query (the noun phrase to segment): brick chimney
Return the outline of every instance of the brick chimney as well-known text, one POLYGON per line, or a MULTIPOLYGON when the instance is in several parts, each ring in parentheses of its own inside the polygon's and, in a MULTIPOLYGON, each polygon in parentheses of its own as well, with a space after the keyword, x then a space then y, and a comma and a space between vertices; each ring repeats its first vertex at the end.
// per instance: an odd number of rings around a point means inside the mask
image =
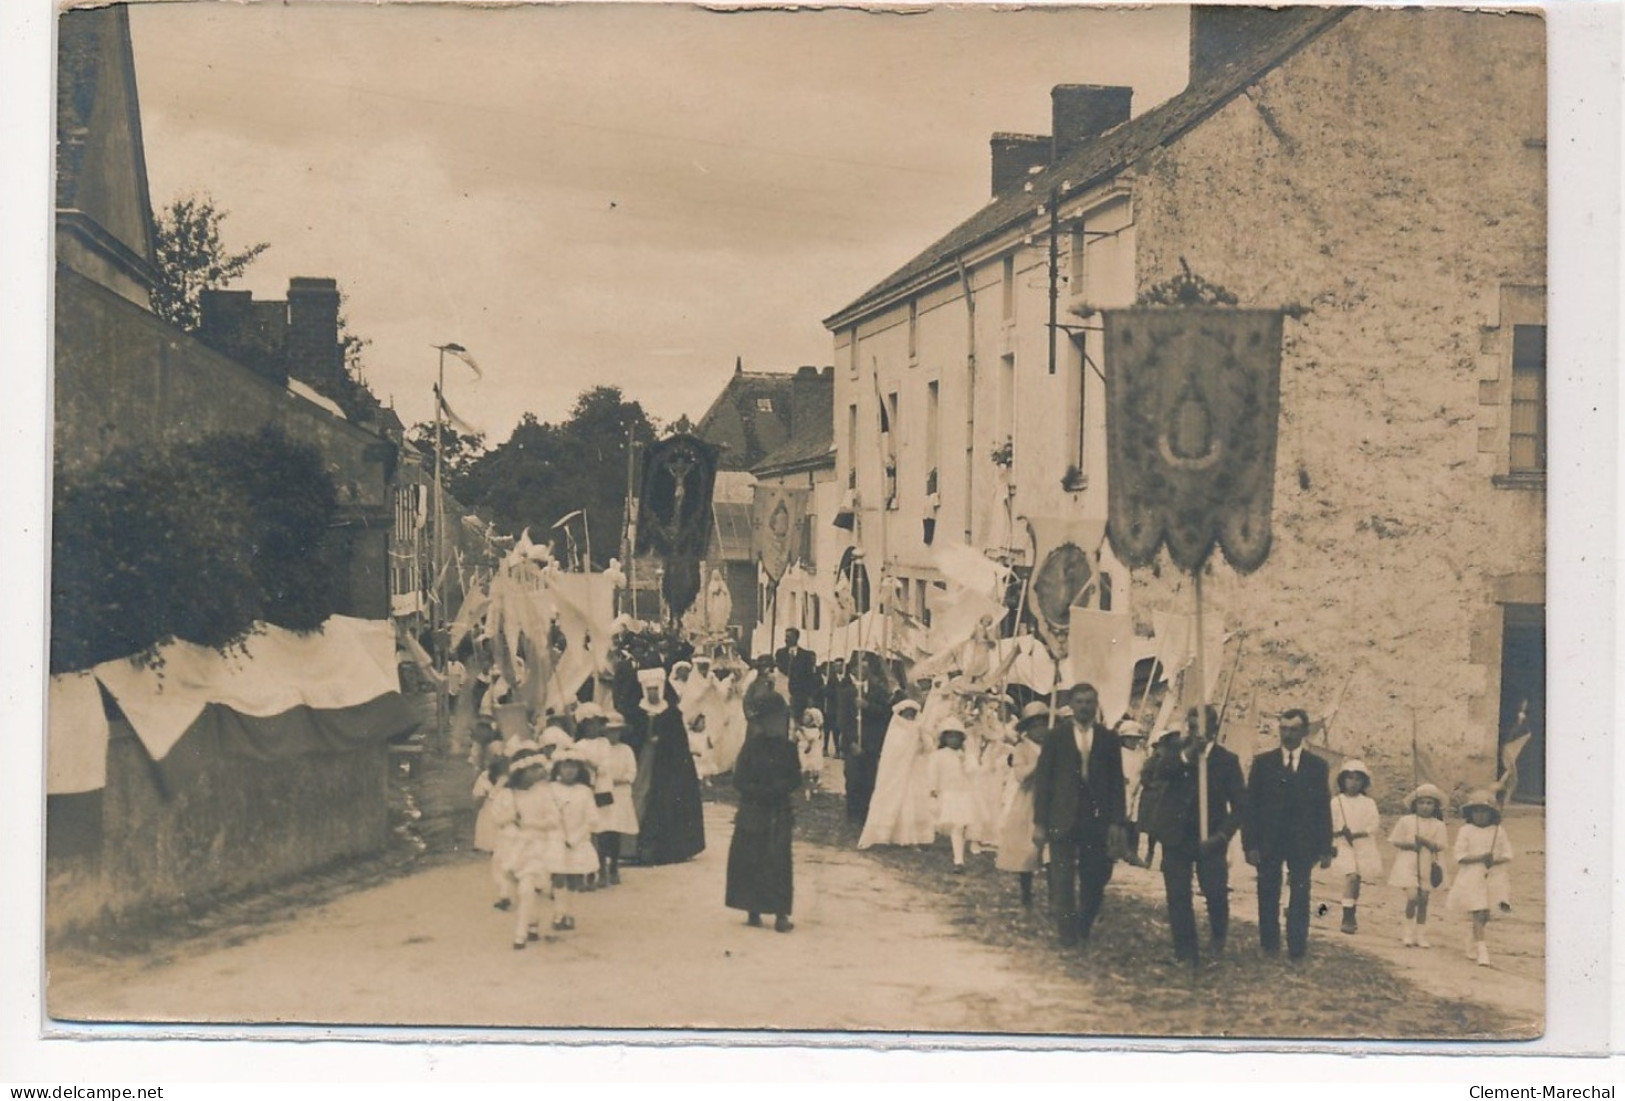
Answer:
POLYGON ((1128 120, 1131 112, 1132 88, 1124 86, 1069 85, 1056 85, 1052 90, 1052 110, 1053 160, 1058 162, 1086 143, 1107 130, 1128 120))
POLYGON ((1222 68, 1233 59, 1250 50, 1263 38, 1272 35, 1280 24, 1282 16, 1290 14, 1288 9, 1226 5, 1193 5, 1190 9, 1190 80, 1192 84, 1222 68))
POLYGON ((288 295, 288 324, 285 345, 285 360, 288 374, 335 401, 344 397, 344 370, 342 350, 338 341, 339 293, 335 279, 296 277, 290 280, 288 295))
POLYGON ((287 304, 279 301, 254 302, 250 291, 215 290, 203 290, 200 297, 201 323, 196 334, 199 340, 214 350, 248 367, 280 387, 287 385, 287 376, 283 348, 287 325, 287 304))
POLYGON ((1002 132, 993 134, 990 140, 991 158, 991 194, 996 196, 1018 189, 1034 167, 1048 166, 1054 145, 1050 136, 1002 132))

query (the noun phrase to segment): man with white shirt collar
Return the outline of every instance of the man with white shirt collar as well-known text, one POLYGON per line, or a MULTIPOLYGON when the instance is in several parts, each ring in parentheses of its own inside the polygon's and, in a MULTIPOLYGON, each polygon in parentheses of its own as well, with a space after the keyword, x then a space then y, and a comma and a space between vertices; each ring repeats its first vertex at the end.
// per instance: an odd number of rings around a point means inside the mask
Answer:
POLYGON ((1243 843, 1248 862, 1257 868, 1260 939, 1263 950, 1270 955, 1279 952, 1282 870, 1285 865, 1289 892, 1286 923, 1288 953, 1292 959, 1302 958, 1307 948, 1310 908, 1311 874, 1317 859, 1323 869, 1330 866, 1333 853, 1328 767, 1323 759, 1306 750, 1303 744, 1309 729, 1308 714, 1301 709, 1289 709, 1279 717, 1280 747, 1254 757, 1248 781, 1243 843))
POLYGON ((1213 954, 1223 951, 1229 924, 1228 848, 1231 837, 1242 826, 1246 789, 1239 758, 1217 742, 1220 719, 1214 706, 1190 707, 1185 731, 1176 755, 1159 762, 1157 773, 1163 789, 1155 808, 1154 833, 1163 843, 1162 871, 1176 959, 1194 965, 1198 962, 1198 936, 1191 883, 1193 871, 1206 902, 1213 954))
POLYGON ((1126 806, 1121 747, 1115 735, 1098 722, 1099 696, 1093 685, 1078 683, 1067 695, 1072 716, 1053 727, 1045 738, 1033 778, 1035 843, 1050 846, 1050 901, 1061 945, 1070 946, 1086 941, 1103 902, 1105 887, 1111 876, 1114 853, 1126 846, 1126 806), (1116 846, 1111 842, 1114 830, 1118 834, 1116 846))

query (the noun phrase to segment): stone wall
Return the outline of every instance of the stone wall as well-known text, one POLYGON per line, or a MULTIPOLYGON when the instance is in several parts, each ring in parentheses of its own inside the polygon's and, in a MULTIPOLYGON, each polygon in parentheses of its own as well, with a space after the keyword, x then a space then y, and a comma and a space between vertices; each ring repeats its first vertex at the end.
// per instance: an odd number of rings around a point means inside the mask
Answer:
MULTIPOLYGON (((1248 631, 1248 655, 1234 699, 1257 703, 1243 723, 1297 704, 1319 715, 1348 683, 1332 736, 1334 748, 1364 754, 1389 802, 1411 781, 1411 722, 1449 780, 1462 784, 1493 779, 1499 703, 1501 603, 1543 602, 1545 485, 1504 485, 1511 324, 1544 322, 1545 155, 1544 24, 1537 16, 1429 9, 1357 10, 1182 138, 1136 165, 1137 281, 1142 289, 1178 273, 1180 258, 1254 307, 1299 303, 1311 312, 1286 324, 1272 557, 1256 574, 1242 579, 1218 562, 1204 591, 1230 628, 1248 631)), ((1167 569, 1135 571, 1136 612, 1189 609, 1189 594, 1167 569)))
POLYGON ((189 731, 166 758, 167 788, 128 722, 112 719, 105 790, 80 795, 51 796, 47 808, 47 935, 54 937, 92 928, 107 935, 124 926, 193 911, 224 899, 286 882, 325 865, 381 851, 388 839, 388 750, 384 742, 347 752, 265 761, 223 752, 208 730, 189 731))
POLYGON ((59 268, 56 295, 54 367, 55 385, 54 450, 66 471, 95 463, 116 448, 184 441, 219 431, 252 432, 267 424, 280 427, 293 440, 313 446, 323 457, 339 491, 342 526, 334 529, 329 552, 345 593, 337 612, 369 618, 388 617, 387 541, 393 513, 388 487, 396 448, 386 440, 339 418, 216 352, 142 308, 70 270, 59 268))

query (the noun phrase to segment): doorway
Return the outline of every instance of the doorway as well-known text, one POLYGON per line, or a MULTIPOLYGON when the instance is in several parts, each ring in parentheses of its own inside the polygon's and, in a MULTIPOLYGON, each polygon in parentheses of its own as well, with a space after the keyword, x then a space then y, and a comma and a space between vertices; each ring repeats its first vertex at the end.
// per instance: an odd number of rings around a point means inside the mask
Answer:
MULTIPOLYGON (((1518 736, 1527 728, 1532 738, 1517 760, 1517 785, 1510 797, 1519 802, 1543 803, 1545 792, 1545 627, 1544 604, 1504 604, 1503 612, 1499 740, 1502 744, 1518 736)), ((1502 773, 1503 767, 1498 760, 1497 775, 1502 773)))

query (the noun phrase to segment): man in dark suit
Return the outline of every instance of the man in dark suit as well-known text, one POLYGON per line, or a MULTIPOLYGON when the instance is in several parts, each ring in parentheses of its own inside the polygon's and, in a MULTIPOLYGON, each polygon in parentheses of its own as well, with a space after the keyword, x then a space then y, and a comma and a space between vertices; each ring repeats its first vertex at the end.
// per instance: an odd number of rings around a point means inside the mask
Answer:
POLYGON ((1121 747, 1115 736, 1098 722, 1098 694, 1092 685, 1080 682, 1068 693, 1072 717, 1047 732, 1033 778, 1035 843, 1050 846, 1050 900, 1061 944, 1068 947, 1087 939, 1102 904, 1114 857, 1112 834, 1117 831, 1119 847, 1126 832, 1125 789, 1121 747))
POLYGON ((1150 764, 1162 788, 1152 829, 1164 845, 1162 871, 1177 960, 1198 963, 1197 931, 1191 883, 1193 869, 1207 906, 1213 953, 1222 952, 1229 922, 1228 843, 1244 822, 1245 784, 1239 759, 1217 742, 1219 727, 1217 710, 1191 708, 1177 755, 1161 758, 1150 764), (1207 817, 1204 830, 1202 812, 1204 802, 1207 817))
POLYGON ((1265 953, 1277 954, 1280 943, 1280 903, 1283 863, 1286 869, 1289 891, 1286 927, 1289 957, 1299 960, 1307 950, 1312 869, 1318 859, 1322 868, 1329 867, 1334 854, 1327 763, 1302 747, 1310 726, 1307 713, 1299 708, 1284 712, 1279 719, 1280 748, 1256 755, 1249 776, 1243 838, 1247 861, 1257 867, 1260 940, 1265 953))
POLYGON ((785 645, 778 650, 774 657, 774 667, 787 677, 791 713, 797 722, 808 706, 812 706, 820 688, 816 658, 814 652, 799 647, 799 629, 789 627, 785 632, 785 645))
POLYGON ((847 814, 849 819, 861 827, 866 820, 874 787, 879 758, 891 713, 888 685, 878 658, 870 652, 855 653, 845 681, 840 687, 838 709, 842 731, 847 814))
POLYGON ((846 677, 844 660, 837 658, 828 663, 820 676, 820 698, 819 702, 824 720, 822 750, 823 756, 841 756, 842 729, 841 724, 842 709, 840 697, 846 677))

